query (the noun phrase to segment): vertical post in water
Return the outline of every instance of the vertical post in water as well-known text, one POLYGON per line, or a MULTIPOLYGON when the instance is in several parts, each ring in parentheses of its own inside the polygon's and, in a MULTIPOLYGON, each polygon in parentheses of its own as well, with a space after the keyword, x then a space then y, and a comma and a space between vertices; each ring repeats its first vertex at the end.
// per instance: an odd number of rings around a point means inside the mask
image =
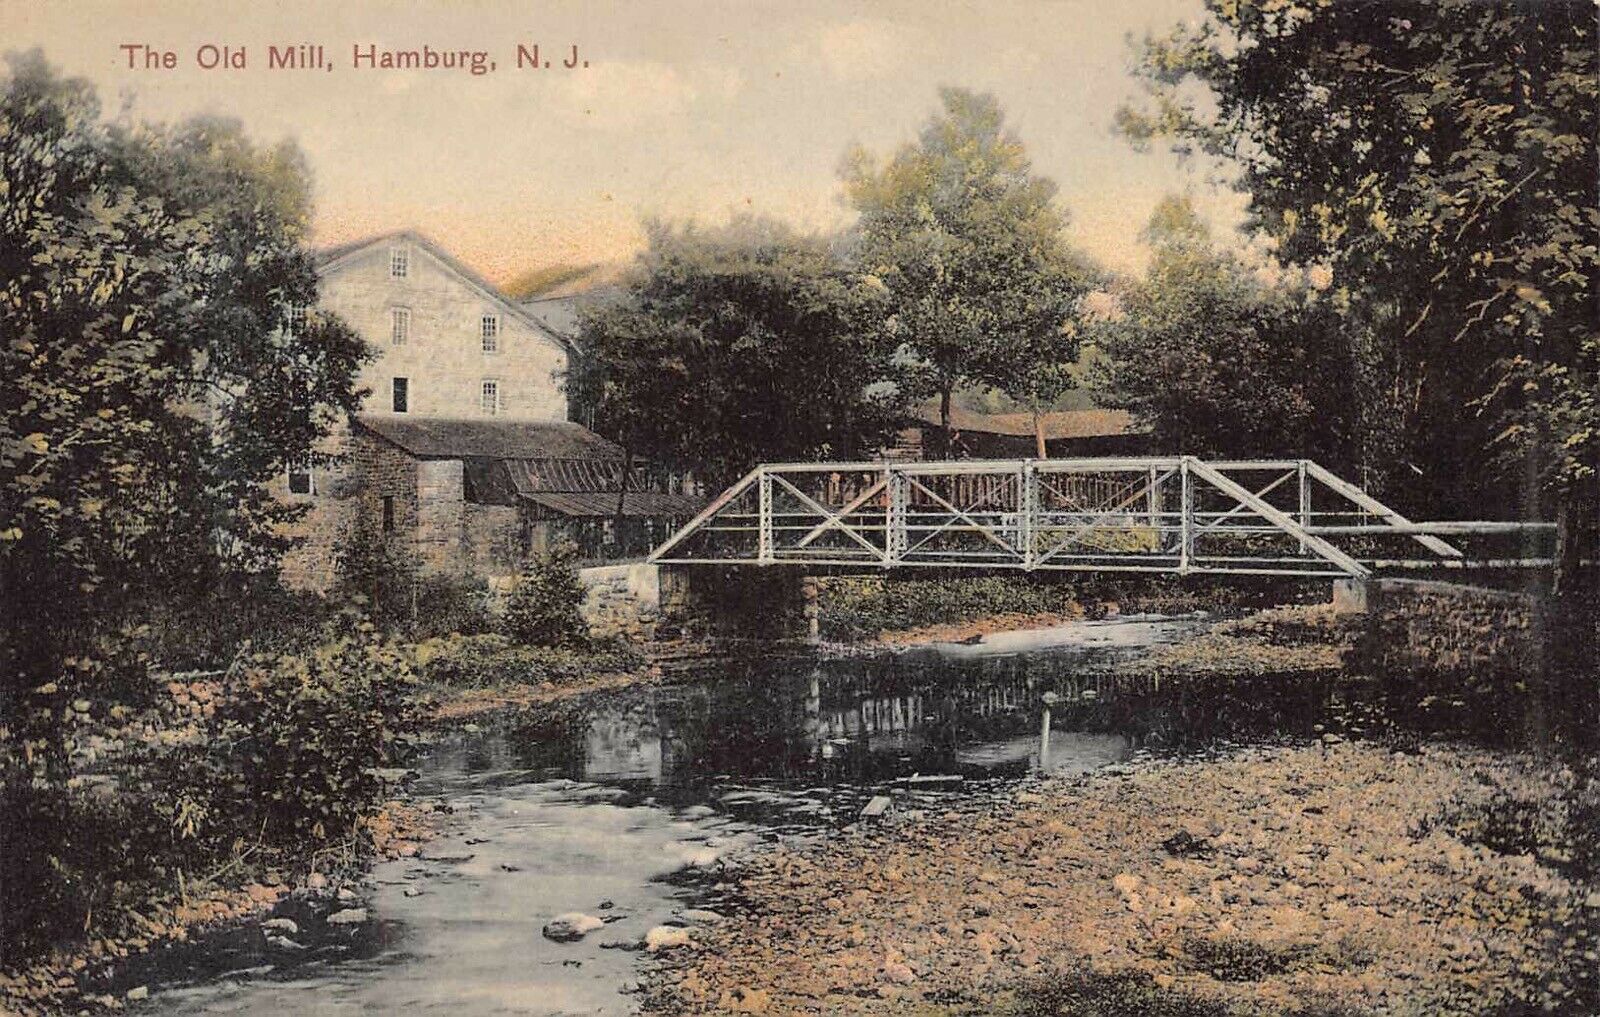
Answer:
MULTIPOLYGON (((1302 459, 1297 463, 1298 483, 1298 520, 1302 528, 1309 528, 1311 521, 1311 493, 1308 480, 1306 460, 1302 459)), ((1305 556, 1308 552, 1307 545, 1303 537, 1299 544, 1299 553, 1305 556)))
POLYGON ((759 479, 758 534, 758 561, 762 564, 768 564, 774 560, 773 551, 772 488, 771 476, 763 466, 759 479))
POLYGON ((1043 706, 1042 711, 1039 757, 1039 768, 1042 773, 1047 770, 1050 756, 1051 708, 1056 703, 1058 696, 1053 692, 1046 692, 1042 697, 1043 706))
POLYGON ((1181 481, 1181 535, 1179 573, 1183 574, 1189 571, 1194 550, 1194 494, 1193 481, 1190 469, 1190 456, 1183 456, 1180 463, 1181 481))

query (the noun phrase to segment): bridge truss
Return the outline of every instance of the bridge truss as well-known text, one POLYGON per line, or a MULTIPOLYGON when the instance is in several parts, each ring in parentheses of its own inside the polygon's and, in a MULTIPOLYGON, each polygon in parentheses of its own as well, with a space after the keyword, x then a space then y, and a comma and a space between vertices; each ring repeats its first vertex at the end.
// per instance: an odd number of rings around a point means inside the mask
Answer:
POLYGON ((893 568, 914 567, 1365 577, 1380 569, 1495 568, 1550 564, 1539 552, 1551 523, 1479 522, 1415 523, 1311 460, 1209 461, 1190 456, 1165 457, 917 462, 763 464, 752 470, 652 553, 650 561, 666 564, 798 564, 821 567, 893 568), (1457 538, 1512 538, 1517 546, 1498 557, 1467 557, 1457 538))

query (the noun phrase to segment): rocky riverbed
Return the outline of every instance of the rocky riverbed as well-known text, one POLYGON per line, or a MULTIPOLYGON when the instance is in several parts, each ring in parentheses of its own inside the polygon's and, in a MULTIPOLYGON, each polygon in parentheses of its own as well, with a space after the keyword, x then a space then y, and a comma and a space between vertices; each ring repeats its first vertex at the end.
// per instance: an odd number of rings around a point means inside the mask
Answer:
POLYGON ((1600 888, 1566 874, 1559 848, 1541 856, 1488 845, 1476 817, 1497 798, 1537 802, 1554 794, 1547 767, 1533 760, 1441 745, 1401 753, 1373 743, 1241 749, 1215 758, 1169 761, 1148 758, 1076 778, 1045 778, 986 801, 952 797, 945 808, 858 827, 841 837, 752 855, 731 884, 749 907, 734 920, 703 931, 654 973, 646 1008, 655 1013, 1112 1014, 1484 1014, 1509 995, 1502 1012, 1579 1012, 1595 978, 1600 888))

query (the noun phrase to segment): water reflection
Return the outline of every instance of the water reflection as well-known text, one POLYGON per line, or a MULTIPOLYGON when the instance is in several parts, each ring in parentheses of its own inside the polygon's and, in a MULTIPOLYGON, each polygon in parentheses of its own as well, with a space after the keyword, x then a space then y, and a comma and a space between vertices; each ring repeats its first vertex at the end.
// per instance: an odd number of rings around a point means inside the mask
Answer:
MULTIPOLYGON (((197 957, 189 968, 173 962, 149 979, 165 987, 139 1009, 170 1015, 435 1013, 443 1015, 626 1013, 634 1008, 623 988, 636 976, 634 954, 618 949, 691 906, 723 908, 713 885, 721 857, 766 838, 822 835, 829 827, 856 821, 871 796, 889 793, 899 808, 919 808, 983 781, 1004 781, 1034 770, 1083 771, 1121 759, 1136 746, 1224 736, 1309 732, 1327 694, 1315 679, 1157 688, 1107 678, 1116 656, 1180 638, 1202 623, 1186 619, 1082 624, 985 647, 954 646, 860 659, 770 658, 719 663, 697 683, 638 688, 528 713, 506 715, 446 738, 422 765, 418 792, 447 799, 463 822, 419 857, 378 866, 363 900, 372 911, 369 926, 327 931, 324 946, 295 955, 273 950, 252 928, 229 954, 197 957), (558 913, 575 910, 605 916, 607 927, 576 944, 551 943, 539 927, 558 913), (1048 755, 1040 759, 1042 704, 1053 693, 1048 755)), ((293 915, 307 933, 321 925, 317 916, 293 915)))
POLYGON ((715 797, 709 788, 728 781, 869 786, 917 774, 948 774, 974 778, 1013 777, 1034 769, 1081 770, 1113 761, 1153 731, 1125 701, 1131 693, 1106 676, 1115 656, 1178 638, 1198 624, 1188 619, 1078 627, 1079 641, 1063 646, 1058 638, 1003 654, 955 645, 863 659, 757 658, 721 663, 715 682, 625 690, 559 711, 508 716, 442 746, 429 768, 438 777, 519 774, 603 782, 680 805, 715 797), (1039 759, 1040 702, 1047 692, 1055 695, 1049 758, 1039 759))

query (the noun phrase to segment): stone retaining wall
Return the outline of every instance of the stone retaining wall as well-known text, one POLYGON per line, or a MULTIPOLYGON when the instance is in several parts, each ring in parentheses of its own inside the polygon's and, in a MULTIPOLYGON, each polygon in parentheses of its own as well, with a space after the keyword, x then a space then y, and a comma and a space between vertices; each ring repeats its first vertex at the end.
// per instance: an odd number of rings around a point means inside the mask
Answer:
POLYGON ((1441 678, 1496 674, 1530 673, 1539 667, 1539 646, 1534 630, 1537 602, 1533 596, 1516 592, 1441 582, 1385 579, 1368 585, 1366 635, 1359 652, 1365 665, 1391 673, 1408 674, 1427 673, 1441 678))
POLYGON ((689 587, 686 573, 641 562, 580 569, 579 576, 587 594, 579 612, 595 638, 620 638, 632 641, 650 641, 685 622, 690 609, 689 587))

